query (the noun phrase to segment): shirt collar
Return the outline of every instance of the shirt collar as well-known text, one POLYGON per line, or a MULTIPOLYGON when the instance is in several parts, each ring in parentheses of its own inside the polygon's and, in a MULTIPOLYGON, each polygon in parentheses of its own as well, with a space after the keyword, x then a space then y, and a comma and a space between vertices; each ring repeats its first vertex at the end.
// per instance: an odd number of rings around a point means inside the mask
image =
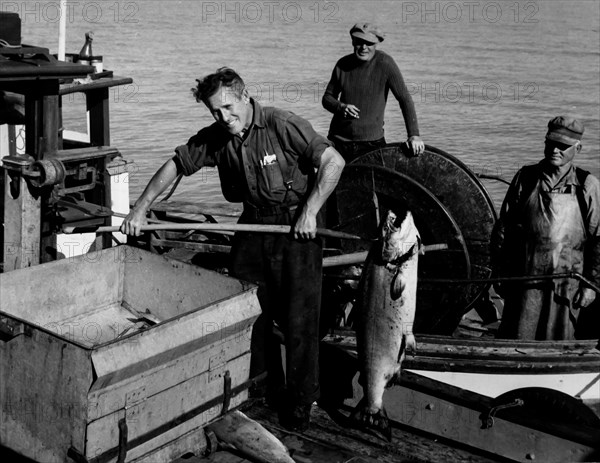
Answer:
POLYGON ((254 109, 253 120, 252 125, 258 128, 266 128, 266 120, 263 108, 254 98, 250 98, 251 103, 254 109))
MULTIPOLYGON (((580 182, 576 173, 576 166, 571 161, 571 165, 567 171, 560 180, 556 186, 565 185, 571 185, 580 186, 580 182)), ((549 180, 550 176, 546 171, 544 160, 540 161, 542 173, 544 179, 549 180)))

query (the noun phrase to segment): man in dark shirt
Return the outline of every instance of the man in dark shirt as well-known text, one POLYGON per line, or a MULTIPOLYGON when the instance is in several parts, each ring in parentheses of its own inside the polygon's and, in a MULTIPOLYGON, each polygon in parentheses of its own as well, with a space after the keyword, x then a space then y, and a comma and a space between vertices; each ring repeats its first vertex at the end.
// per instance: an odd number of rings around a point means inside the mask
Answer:
POLYGON ((385 145, 384 130, 384 115, 388 94, 390 90, 400 105, 403 115, 408 136, 407 143, 415 156, 424 152, 424 144, 419 135, 417 118, 413 102, 404 82, 402 74, 393 59, 387 54, 377 49, 377 45, 384 40, 384 35, 377 26, 367 23, 357 23, 350 30, 354 51, 337 62, 322 100, 323 107, 334 114, 328 135, 344 158, 348 162, 365 153, 385 145))
POLYGON ((263 313, 254 326, 252 338, 251 377, 267 371, 267 393, 271 399, 277 399, 281 424, 292 430, 302 431, 308 428, 311 404, 319 397, 318 361, 319 347, 319 322, 322 272, 322 244, 316 236, 317 214, 336 185, 344 165, 344 160, 327 139, 317 134, 307 121, 290 112, 261 106, 250 97, 240 76, 229 68, 223 68, 199 81, 194 92, 197 102, 202 100, 217 122, 202 129, 185 144, 177 147, 175 156, 164 164, 154 176, 121 226, 122 233, 139 236, 141 226, 146 223, 146 213, 152 203, 180 173, 191 175, 205 166, 217 166, 225 199, 232 202, 243 202, 244 208, 239 223, 291 225, 293 230, 289 236, 253 233, 236 233, 231 252, 231 275, 259 284, 258 295, 263 313), (280 347, 272 335, 274 320, 285 335, 286 358, 285 393, 281 398, 284 381, 280 347))

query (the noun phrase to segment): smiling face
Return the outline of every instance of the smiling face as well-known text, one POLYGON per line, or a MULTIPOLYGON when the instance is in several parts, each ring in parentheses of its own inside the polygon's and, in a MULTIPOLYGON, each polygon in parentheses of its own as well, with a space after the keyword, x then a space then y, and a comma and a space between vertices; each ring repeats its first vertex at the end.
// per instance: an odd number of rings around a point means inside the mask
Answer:
POLYGON ((561 167, 571 162, 576 154, 581 148, 581 144, 578 142, 573 145, 569 145, 546 139, 545 144, 544 155, 547 162, 555 167, 561 167))
POLYGON ((352 37, 352 43, 354 50, 354 55, 360 60, 365 62, 371 60, 375 54, 377 43, 372 43, 356 37, 352 37))
POLYGON ((253 112, 253 108, 251 104, 247 90, 237 91, 235 87, 226 87, 221 85, 217 91, 205 100, 205 104, 217 122, 222 126, 230 133, 235 135, 246 129, 251 125, 253 112))

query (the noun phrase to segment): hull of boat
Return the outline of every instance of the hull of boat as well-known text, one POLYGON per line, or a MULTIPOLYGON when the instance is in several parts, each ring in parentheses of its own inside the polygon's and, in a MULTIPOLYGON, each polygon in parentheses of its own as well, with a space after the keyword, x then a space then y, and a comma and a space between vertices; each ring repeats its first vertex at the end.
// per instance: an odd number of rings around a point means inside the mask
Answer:
MULTIPOLYGON (((403 371, 409 371, 434 380, 491 398, 495 398, 510 391, 525 388, 546 388, 562 392, 584 403, 600 417, 600 352, 596 347, 598 341, 525 341, 486 339, 464 339, 441 336, 417 336, 417 354, 407 355, 403 365, 403 371)), ((331 335, 325 338, 328 350, 341 350, 351 357, 356 356, 356 347, 354 335, 331 335)))

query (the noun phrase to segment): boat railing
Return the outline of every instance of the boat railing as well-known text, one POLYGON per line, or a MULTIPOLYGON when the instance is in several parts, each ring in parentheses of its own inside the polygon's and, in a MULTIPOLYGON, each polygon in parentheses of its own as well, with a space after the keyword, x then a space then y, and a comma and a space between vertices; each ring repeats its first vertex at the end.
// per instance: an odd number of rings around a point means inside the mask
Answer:
MULTIPOLYGON (((433 284, 455 284, 459 285, 464 284, 487 284, 509 282, 526 282, 539 281, 570 278, 578 280, 591 288, 598 294, 600 294, 600 288, 584 276, 577 272, 565 272, 554 274, 504 277, 482 278, 468 278, 464 279, 456 278, 425 278, 419 279, 419 282, 433 284)), ((360 276, 336 274, 328 274, 327 277, 332 278, 336 278, 348 280, 356 279, 360 279, 360 276)))

